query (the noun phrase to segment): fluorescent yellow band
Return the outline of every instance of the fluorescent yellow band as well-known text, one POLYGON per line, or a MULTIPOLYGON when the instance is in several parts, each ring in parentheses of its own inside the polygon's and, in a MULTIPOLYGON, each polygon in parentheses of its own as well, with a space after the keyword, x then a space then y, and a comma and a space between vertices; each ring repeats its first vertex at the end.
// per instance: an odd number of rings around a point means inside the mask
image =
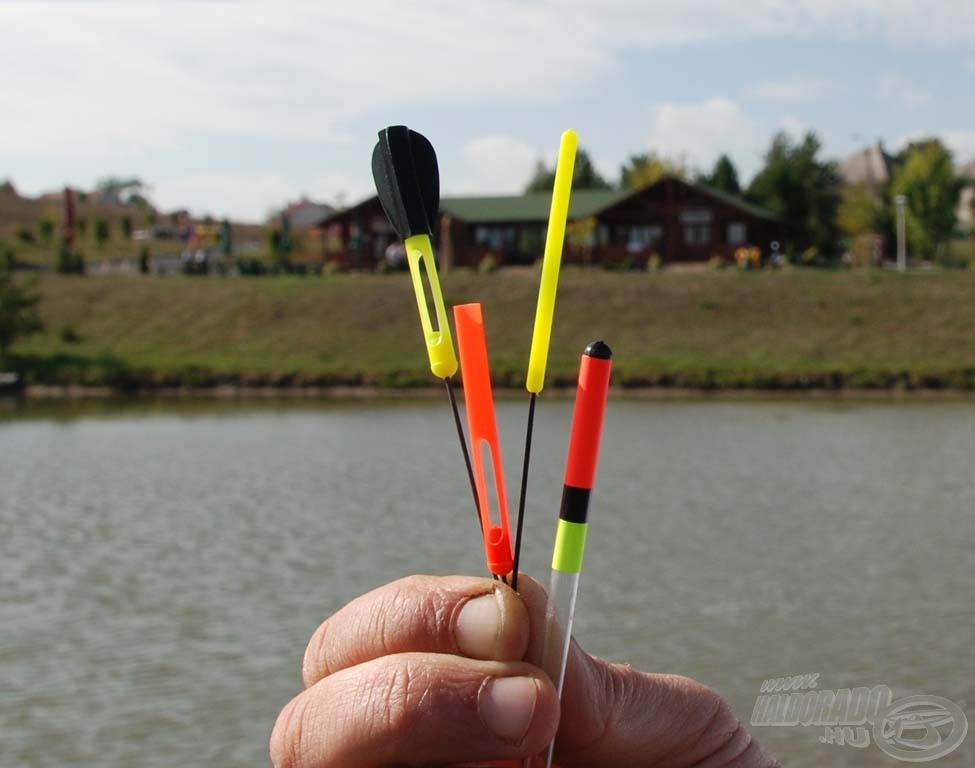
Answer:
POLYGON ((551 568, 566 573, 581 573, 588 525, 587 523, 575 523, 560 519, 558 523, 551 568))

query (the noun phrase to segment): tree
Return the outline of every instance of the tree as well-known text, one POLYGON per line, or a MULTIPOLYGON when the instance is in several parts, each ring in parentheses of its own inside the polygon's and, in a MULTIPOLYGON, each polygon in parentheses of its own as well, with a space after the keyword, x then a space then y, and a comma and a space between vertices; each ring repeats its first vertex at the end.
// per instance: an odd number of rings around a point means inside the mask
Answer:
POLYGON ((710 174, 702 174, 697 177, 699 182, 718 190, 734 195, 740 195, 741 191, 737 170, 731 159, 726 154, 722 154, 716 162, 710 174))
MULTIPOLYGON (((576 156, 573 173, 573 189, 588 189, 607 190, 613 188, 599 173, 595 168, 589 155, 586 150, 579 148, 576 156)), ((526 188, 525 192, 551 192, 554 186, 555 169, 547 167, 543 161, 539 160, 536 165, 534 174, 526 188)))
POLYGON ((96 218, 94 224, 94 234, 96 242, 99 247, 103 246, 108 240, 110 236, 110 226, 108 220, 104 218, 96 218))
POLYGON ((678 160, 662 157, 653 152, 632 155, 621 167, 620 174, 620 186, 624 189, 639 189, 650 185, 656 182, 665 175, 673 175, 686 178, 687 172, 683 159, 678 160))
POLYGON ((837 223, 841 232, 847 237, 852 238, 871 233, 881 231, 884 227, 882 208, 882 202, 868 190, 862 186, 846 187, 841 194, 841 199, 837 213, 837 223))
POLYGON ((147 187, 138 177, 123 178, 112 176, 100 179, 95 186, 95 192, 101 204, 118 207, 133 204, 140 207, 149 204, 146 197, 147 187))
POLYGON ((38 296, 14 280, 11 254, 5 252, 0 259, 0 360, 5 358, 10 346, 16 338, 38 331, 42 326, 35 308, 39 301, 38 296))
POLYGON ((793 259, 813 248, 819 255, 829 258, 837 254, 838 236, 836 216, 839 205, 839 173, 835 163, 817 159, 822 144, 814 133, 809 131, 799 143, 794 144, 784 132, 775 136, 765 157, 765 164, 750 184, 747 193, 749 199, 766 207, 780 217, 786 253, 793 259))
POLYGON ((61 274, 72 275, 72 274, 81 275, 85 273, 85 263, 84 258, 81 252, 70 247, 66 244, 62 244, 58 252, 56 267, 57 272, 61 274))
POLYGON ((46 216, 38 222, 38 230, 42 241, 46 244, 50 244, 53 238, 55 228, 54 221, 46 216))
POLYGON ((905 195, 908 201, 907 220, 907 236, 913 252, 925 258, 932 258, 939 247, 952 235, 956 221, 956 212, 962 181, 955 176, 951 153, 938 139, 929 139, 909 145, 902 155, 902 162, 895 174, 891 188, 893 195, 905 195))

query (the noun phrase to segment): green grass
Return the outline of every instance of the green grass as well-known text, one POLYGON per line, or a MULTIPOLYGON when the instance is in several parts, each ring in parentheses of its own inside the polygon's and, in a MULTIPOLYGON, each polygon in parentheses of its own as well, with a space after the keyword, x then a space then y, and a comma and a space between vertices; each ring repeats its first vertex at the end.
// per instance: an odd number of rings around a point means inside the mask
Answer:
MULTIPOLYGON (((617 273, 565 269, 561 280, 547 381, 551 385, 573 385, 580 352, 594 338, 604 338, 615 350, 615 382, 624 386, 684 386, 708 388, 975 387, 975 274, 966 271, 899 274, 791 270, 783 272, 617 273)), ((45 276, 38 280, 45 331, 16 344, 14 361, 31 381, 106 384, 121 386, 235 383, 261 385, 372 384, 382 386, 415 386, 436 383, 428 371, 408 275, 337 274, 319 278, 216 279, 125 277, 76 278, 45 276)), ((497 384, 521 387, 528 355, 537 286, 536 271, 511 269, 488 275, 457 271, 442 280, 447 303, 483 302, 493 371, 497 384)))

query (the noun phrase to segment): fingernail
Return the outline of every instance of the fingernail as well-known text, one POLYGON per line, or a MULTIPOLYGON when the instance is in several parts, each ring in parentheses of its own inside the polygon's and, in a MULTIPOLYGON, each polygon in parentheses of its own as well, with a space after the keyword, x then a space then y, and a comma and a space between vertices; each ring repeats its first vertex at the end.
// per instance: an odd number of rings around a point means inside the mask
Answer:
POLYGON ((519 743, 524 739, 531 724, 538 695, 537 681, 530 677, 490 678, 481 689, 478 701, 479 713, 484 724, 501 740, 511 743, 519 743))
POLYGON ((487 659, 494 658, 502 628, 500 597, 496 592, 471 599, 462 608, 455 623, 455 641, 461 653, 472 658, 487 659))

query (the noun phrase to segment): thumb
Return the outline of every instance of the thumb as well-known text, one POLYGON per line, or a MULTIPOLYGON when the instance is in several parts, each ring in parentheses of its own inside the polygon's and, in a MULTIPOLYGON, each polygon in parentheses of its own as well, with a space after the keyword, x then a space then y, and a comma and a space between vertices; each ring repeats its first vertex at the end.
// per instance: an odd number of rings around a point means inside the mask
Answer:
MULTIPOLYGON (((567 664, 556 743, 555 760, 563 768, 598 765, 604 768, 667 766, 671 768, 689 768, 696 766, 747 768, 778 765, 751 737, 722 697, 711 689, 691 679, 675 675, 645 673, 589 655, 573 640, 567 664)), ((537 583, 519 576, 519 586, 531 618, 532 643, 529 649, 529 660, 539 658, 544 624, 545 593, 537 583)))

